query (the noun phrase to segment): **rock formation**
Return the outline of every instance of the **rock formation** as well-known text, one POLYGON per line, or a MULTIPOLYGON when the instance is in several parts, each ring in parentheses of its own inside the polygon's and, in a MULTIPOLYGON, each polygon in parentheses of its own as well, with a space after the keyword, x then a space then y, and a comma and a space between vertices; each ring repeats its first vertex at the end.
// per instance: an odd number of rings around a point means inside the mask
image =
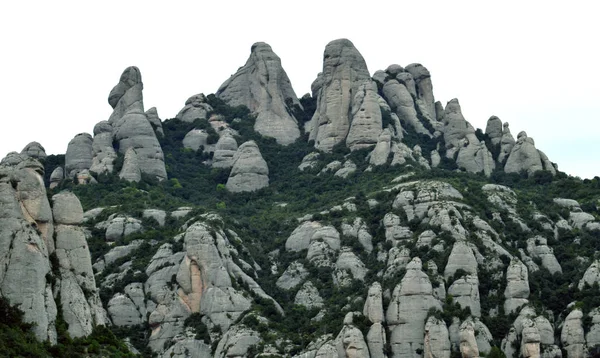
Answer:
POLYGON ((388 326, 391 331, 390 340, 390 345, 394 356, 401 356, 412 357, 413 352, 424 348, 425 322, 430 308, 441 309, 441 305, 433 296, 433 291, 431 283, 426 273, 422 271, 422 266, 420 258, 415 258, 406 266, 406 274, 398 285, 394 289, 391 300, 386 313, 386 319, 388 326))
MULTIPOLYGON (((113 127, 114 140, 118 142, 118 149, 121 154, 126 154, 129 148, 135 149, 137 163, 130 163, 129 166, 137 165, 141 173, 149 175, 159 180, 167 179, 162 149, 157 139, 153 128, 144 111, 142 91, 143 85, 138 67, 128 67, 122 74, 119 82, 111 91, 109 97, 109 103, 114 109, 108 121, 113 127)), ((124 167, 128 165, 126 157, 124 167)))
POLYGON ((328 152, 332 150, 333 146, 345 140, 350 128, 351 114, 354 113, 352 103, 364 81, 368 81, 370 77, 366 64, 362 56, 350 41, 346 39, 340 39, 330 42, 326 47, 324 53, 323 70, 312 85, 313 95, 317 95, 317 107, 312 119, 305 126, 305 131, 310 133, 309 140, 315 140, 315 148, 328 152))
POLYGON ((517 259, 513 259, 507 269, 507 285, 504 294, 505 299, 504 308, 505 313, 509 314, 516 311, 520 307, 528 303, 529 292, 530 293, 527 267, 522 262, 517 259))
POLYGON ((156 107, 152 107, 145 112, 145 114, 148 120, 151 124, 156 134, 164 135, 164 132, 162 126, 162 122, 158 115, 158 113, 156 107))
POLYGON ((82 171, 91 167, 93 158, 93 153, 92 148, 93 140, 90 134, 86 133, 80 133, 73 138, 69 143, 65 155, 65 171, 67 177, 72 178, 82 171))
POLYGON ((100 174, 105 173, 113 173, 114 163, 117 156, 113 146, 113 129, 108 121, 101 121, 94 126, 94 136, 92 146, 93 157, 92 164, 90 168, 90 171, 100 174))
POLYGON ((451 347, 448 330, 444 321, 431 316, 427 320, 425 327, 424 350, 424 358, 450 358, 451 351, 451 347))
POLYGON ((234 156, 232 169, 226 185, 227 189, 232 192, 240 192, 255 191, 268 186, 269 182, 268 172, 269 173, 267 162, 263 159, 257 144, 253 141, 242 143, 234 156))
POLYGON ((199 119, 208 119, 208 114, 214 109, 207 103, 207 99, 204 94, 200 93, 191 97, 186 101, 183 109, 177 114, 176 118, 184 122, 191 123, 199 119))
POLYGON ((503 134, 503 125, 501 120, 497 116, 493 116, 488 119, 485 131, 485 133, 490 139, 492 145, 495 146, 499 145, 501 142, 503 134))
POLYGON ((262 135, 275 138, 279 144, 286 145, 293 143, 300 135, 297 120, 294 116, 290 114, 294 106, 301 107, 287 75, 281 65, 281 61, 268 44, 259 42, 252 45, 250 56, 245 65, 221 85, 216 95, 227 103, 232 106, 244 105, 257 115, 254 129, 262 135))
POLYGON ((238 149, 238 146, 236 141, 230 133, 226 131, 220 138, 216 144, 214 153, 213 158, 212 166, 216 168, 229 168, 233 166, 234 158, 235 154, 238 149))
POLYGON ((379 136, 382 130, 382 112, 379 103, 380 98, 377 92, 377 85, 372 81, 367 81, 360 85, 353 99, 351 107, 352 111, 350 128, 346 140, 346 146, 352 150, 362 149, 374 146, 378 141, 379 136))
POLYGON ((26 155, 35 159, 41 160, 45 159, 47 155, 46 155, 44 147, 39 143, 34 141, 35 142, 31 142, 25 146, 21 152, 21 154, 26 155))
POLYGON ((518 134, 516 143, 512 148, 505 164, 504 171, 508 173, 518 173, 525 170, 530 176, 536 171, 543 170, 547 170, 556 175, 556 171, 554 167, 549 161, 547 157, 541 153, 535 148, 535 144, 533 138, 527 136, 526 132, 523 131, 518 134), (544 159, 542 161, 542 154, 544 159))
POLYGON ((568 352, 568 357, 582 357, 586 356, 586 343, 584 334, 584 330, 582 322, 583 315, 582 311, 578 309, 573 309, 565 319, 561 333, 560 339, 564 349, 568 352))

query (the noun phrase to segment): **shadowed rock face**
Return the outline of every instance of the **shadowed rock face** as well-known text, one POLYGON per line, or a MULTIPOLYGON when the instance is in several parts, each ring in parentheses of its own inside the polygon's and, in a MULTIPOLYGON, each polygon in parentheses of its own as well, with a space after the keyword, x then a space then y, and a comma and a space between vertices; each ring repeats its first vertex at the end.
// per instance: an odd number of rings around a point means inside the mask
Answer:
POLYGON ((350 41, 345 39, 331 41, 326 47, 324 53, 323 70, 312 86, 313 93, 317 93, 317 108, 312 120, 306 123, 305 130, 310 133, 309 140, 315 140, 315 148, 325 151, 331 151, 333 146, 345 140, 350 128, 352 108, 352 103, 362 83, 370 79, 367 66, 362 56, 350 41))
MULTIPOLYGON (((138 67, 129 67, 122 74, 119 82, 109 94, 109 103, 114 109, 108 121, 113 126, 113 138, 118 141, 120 153, 125 154, 131 148, 135 149, 137 156, 137 164, 141 173, 147 174, 162 180, 167 177, 162 150, 149 120, 144 111, 142 91, 143 85, 138 67)), ((123 165, 131 167, 132 163, 123 165)))
POLYGON ((268 44, 259 41, 252 46, 250 56, 245 65, 238 70, 235 74, 222 84, 216 95, 231 106, 245 105, 253 112, 257 114, 255 125, 255 130, 265 136, 274 137, 279 144, 286 145, 293 143, 300 135, 296 118, 290 114, 291 106, 301 106, 293 89, 286 73, 281 65, 281 61, 268 44))

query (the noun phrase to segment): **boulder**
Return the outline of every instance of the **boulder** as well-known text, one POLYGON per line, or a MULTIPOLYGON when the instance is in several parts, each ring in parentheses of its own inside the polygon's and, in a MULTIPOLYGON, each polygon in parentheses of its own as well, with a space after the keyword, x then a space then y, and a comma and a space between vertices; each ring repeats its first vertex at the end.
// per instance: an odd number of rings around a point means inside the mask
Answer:
POLYGON ((198 151, 201 147, 203 152, 214 152, 214 143, 208 144, 209 133, 204 129, 192 129, 187 133, 183 139, 182 143, 184 148, 191 149, 194 151, 198 151))
POLYGON ((448 289, 448 294, 453 296, 453 301, 459 304, 463 308, 469 307, 472 315, 475 317, 481 317, 481 310, 479 292, 479 281, 476 275, 467 275, 459 278, 452 283, 448 289))
POLYGON ((466 242, 460 241, 454 242, 454 244, 444 271, 444 277, 446 281, 453 276, 456 271, 460 269, 464 270, 468 274, 477 276, 477 261, 474 256, 473 251, 466 242))
POLYGON ((367 298, 363 310, 363 315, 369 319, 373 323, 382 323, 384 320, 384 315, 382 303, 382 290, 381 286, 379 282, 375 282, 369 287, 367 298))
POLYGON ((249 141, 242 144, 238 149, 233 159, 233 166, 226 184, 227 189, 232 192, 242 192, 255 191, 263 188, 269 186, 269 170, 266 162, 263 158, 257 145, 254 141, 249 141))
POLYGON ((31 142, 25 146, 21 152, 21 154, 28 156, 35 159, 41 160, 45 159, 47 155, 46 155, 44 147, 39 143, 34 141, 35 142, 31 142))
POLYGON ((63 167, 58 166, 54 169, 50 176, 50 181, 49 188, 52 189, 58 186, 60 183, 64 178, 64 172, 63 167))
POLYGON ((594 260, 590 266, 588 267, 578 285, 578 290, 583 290, 586 285, 592 286, 596 283, 600 284, 600 260, 594 260))
POLYGON ((199 120, 208 119, 208 114, 214 110, 207 102, 207 97, 201 93, 188 98, 184 107, 176 116, 176 118, 184 122, 191 123, 199 119, 199 120))
POLYGON ((120 178, 131 182, 140 182, 142 173, 140 165, 140 160, 137 151, 133 148, 129 148, 125 154, 123 166, 119 175, 120 178))
POLYGON ((388 160, 391 150, 391 142, 392 136, 389 129, 387 128, 382 131, 378 137, 376 145, 369 155, 369 164, 376 166, 380 166, 386 164, 388 160))
POLYGON ((365 276, 368 271, 363 262, 354 254, 350 248, 345 247, 341 251, 335 264, 334 273, 334 284, 338 286, 348 286, 355 280, 364 281, 365 276))
POLYGON ((346 39, 339 39, 331 42, 325 48, 322 72, 312 86, 313 93, 317 98, 317 107, 312 119, 305 126, 305 131, 309 133, 309 140, 315 140, 315 148, 329 153, 335 145, 345 140, 350 128, 351 116, 354 111, 352 107, 353 101, 363 83, 371 79, 365 62, 362 56, 350 41, 346 39))
POLYGON ((252 45, 250 56, 245 65, 220 86, 216 94, 221 99, 232 106, 244 105, 257 115, 254 129, 262 135, 275 138, 279 144, 288 145, 294 142, 300 135, 297 119, 291 114, 295 108, 303 109, 281 64, 280 58, 274 53, 269 45, 261 41, 252 45))
POLYGON ((552 249, 547 244, 547 239, 539 235, 534 237, 527 240, 527 250, 532 258, 537 258, 541 260, 542 266, 548 269, 551 274, 557 273, 562 273, 562 269, 555 256, 552 249))
POLYGON ((230 132, 225 132, 219 139, 215 146, 213 157, 212 167, 217 168, 229 168, 233 166, 234 158, 235 154, 238 149, 237 142, 230 132))
POLYGON ((90 134, 86 133, 80 133, 73 138, 69 143, 65 155, 65 167, 66 175, 71 178, 78 174, 82 170, 91 168, 93 157, 92 144, 93 140, 90 134))

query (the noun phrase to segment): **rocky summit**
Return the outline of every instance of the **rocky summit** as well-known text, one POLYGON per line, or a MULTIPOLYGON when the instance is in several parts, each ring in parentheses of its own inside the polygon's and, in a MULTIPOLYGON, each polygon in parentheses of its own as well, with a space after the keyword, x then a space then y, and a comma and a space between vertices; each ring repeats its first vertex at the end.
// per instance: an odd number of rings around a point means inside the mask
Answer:
POLYGON ((321 73, 316 74, 310 93, 298 99, 279 58, 267 43, 255 42, 245 63, 211 95, 198 92, 187 99, 179 113, 166 114, 154 107, 145 111, 140 68, 127 67, 107 99, 114 112, 85 133, 74 133, 63 154, 47 154, 41 137, 0 160, 0 351, 3 356, 108 357, 259 357, 446 358, 507 357, 548 358, 597 357, 600 353, 600 177, 584 180, 566 175, 537 147, 533 138, 520 128, 515 140, 508 123, 491 115, 485 129, 474 128, 464 116, 459 99, 435 100, 432 74, 423 64, 392 65, 371 73, 358 49, 347 39, 337 39, 325 46, 321 73))

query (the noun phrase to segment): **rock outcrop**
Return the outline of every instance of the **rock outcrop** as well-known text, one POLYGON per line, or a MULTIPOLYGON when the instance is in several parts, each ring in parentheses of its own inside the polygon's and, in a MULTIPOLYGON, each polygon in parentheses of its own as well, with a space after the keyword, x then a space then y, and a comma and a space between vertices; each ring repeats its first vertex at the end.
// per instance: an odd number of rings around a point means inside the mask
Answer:
POLYGON ((516 142, 512 148, 506 162, 504 169, 505 173, 519 173, 522 171, 526 171, 530 175, 537 171, 544 170, 550 171, 553 175, 556 174, 556 170, 545 155, 536 149, 533 138, 527 136, 526 132, 523 131, 518 134, 516 142))
POLYGON ((107 121, 101 121, 94 126, 94 136, 92 146, 93 159, 91 164, 90 171, 100 174, 113 172, 114 164, 117 155, 113 146, 113 126, 107 121))
POLYGON ((372 81, 366 81, 358 87, 351 106, 352 112, 349 132, 346 138, 346 145, 350 150, 354 150, 372 147, 378 142, 379 135, 382 131, 382 111, 379 102, 381 98, 377 93, 377 85, 372 81))
POLYGON ((469 172, 484 172, 485 176, 490 176, 495 167, 495 163, 484 142, 479 140, 475 134, 475 131, 471 124, 465 120, 462 114, 460 105, 457 99, 453 99, 446 105, 443 118, 443 131, 446 148, 446 157, 450 159, 456 159, 457 165, 469 172))
POLYGON ((258 190, 268 186, 269 182, 269 172, 267 164, 263 158, 257 145, 254 141, 249 141, 240 145, 233 158, 233 166, 226 184, 227 189, 232 192, 246 192, 258 190))
POLYGON ((44 147, 39 143, 34 141, 35 142, 31 142, 25 146, 21 152, 21 154, 26 155, 32 158, 36 159, 41 160, 45 159, 47 155, 46 154, 44 147))
POLYGON ((450 358, 451 351, 451 347, 448 330, 444 321, 431 316, 427 320, 425 327, 424 350, 424 358, 450 358))
POLYGON ((235 139, 229 132, 225 132, 220 138, 216 144, 214 153, 213 158, 212 166, 216 168, 229 168, 233 166, 235 153, 238 149, 237 141, 235 139))
POLYGON ((528 303, 529 292, 530 293, 527 267, 522 262, 517 259, 513 259, 507 269, 507 285, 504 294, 505 299, 504 308, 505 313, 509 314, 518 310, 518 308, 528 303))
MULTIPOLYGON (((141 173, 146 174, 159 180, 167 179, 163 153, 151 123, 144 112, 143 97, 142 93, 143 85, 140 70, 136 67, 128 67, 122 74, 118 84, 111 91, 109 97, 109 103, 114 109, 108 121, 113 127, 113 138, 118 144, 118 151, 122 154, 126 154, 131 147, 135 150, 137 163, 129 163, 130 166, 137 165, 141 173)), ((128 165, 126 157, 124 167, 128 165)))
POLYGON ((433 308, 441 310, 441 306, 438 300, 433 297, 433 289, 427 274, 422 271, 422 266, 420 258, 415 258, 406 266, 406 273, 402 280, 395 288, 392 294, 391 300, 386 313, 386 321, 391 332, 390 339, 390 345, 394 356, 411 357, 416 350, 424 348, 425 323, 429 310, 433 308))
POLYGON ((485 131, 485 133, 490 139, 492 145, 495 146, 499 145, 501 142, 503 134, 503 125, 501 120, 497 116, 493 116, 488 119, 485 131))
POLYGON ((82 171, 91 167, 93 159, 93 152, 92 148, 93 140, 91 135, 87 133, 80 133, 73 138, 69 143, 65 155, 65 169, 67 177, 72 178, 82 171))
POLYGON ((204 94, 200 93, 191 97, 186 100, 184 108, 176 115, 176 118, 184 122, 191 123, 198 120, 208 119, 208 114, 214 109, 207 103, 207 99, 204 94))
POLYGON ((583 325, 582 322, 583 315, 582 311, 578 309, 573 309, 565 319, 562 329, 560 339, 564 349, 567 351, 568 357, 585 357, 587 352, 583 325))
POLYGON ((162 126, 162 122, 158 114, 156 107, 152 107, 145 112, 145 114, 148 120, 151 124, 156 134, 164 135, 164 132, 162 126))
POLYGON ((317 95, 317 107, 312 119, 305 126, 305 131, 310 133, 309 140, 315 140, 315 148, 328 152, 332 150, 333 146, 345 140, 350 128, 351 116, 353 112, 352 103, 362 84, 370 78, 367 66, 362 56, 350 41, 346 39, 339 39, 331 42, 326 46, 324 53, 323 70, 312 85, 313 96, 317 95))
POLYGON ((232 106, 244 105, 257 115, 254 129, 262 135, 275 138, 279 144, 287 145, 293 143, 300 135, 297 120, 291 113, 295 106, 302 108, 286 73, 281 65, 281 61, 268 44, 259 42, 252 45, 250 56, 245 65, 221 85, 216 95, 227 103, 232 106))

